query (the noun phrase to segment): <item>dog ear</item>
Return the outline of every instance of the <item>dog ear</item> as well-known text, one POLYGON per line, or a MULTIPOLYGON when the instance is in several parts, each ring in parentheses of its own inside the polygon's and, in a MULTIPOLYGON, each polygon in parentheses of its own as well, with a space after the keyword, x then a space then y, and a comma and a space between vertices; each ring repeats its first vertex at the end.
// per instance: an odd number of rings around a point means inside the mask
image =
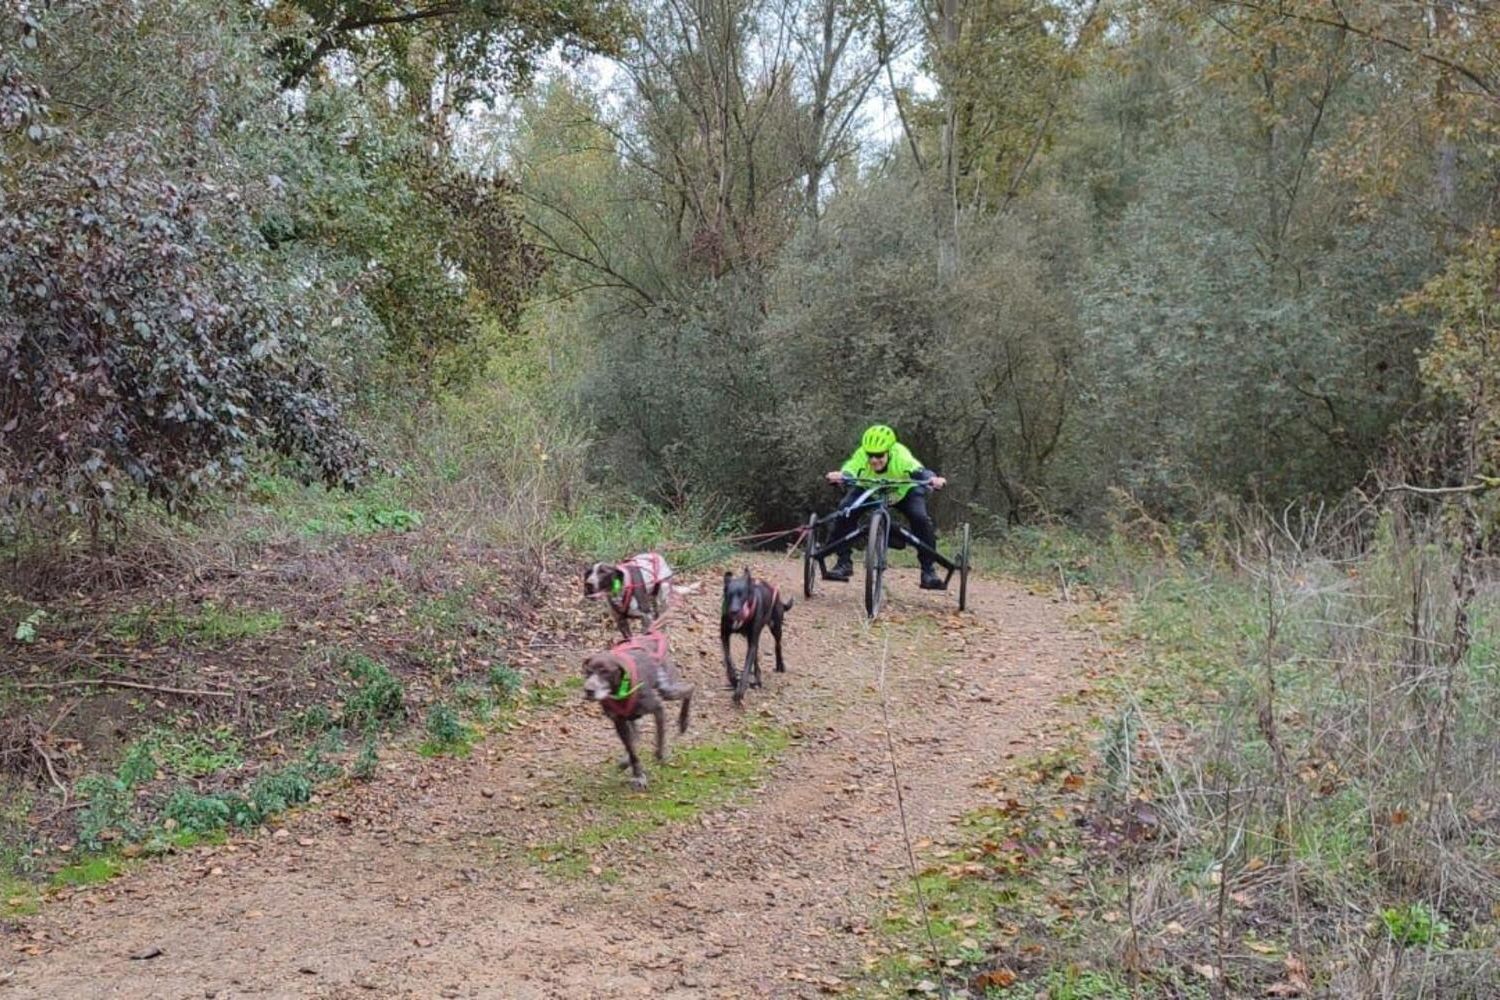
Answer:
POLYGON ((594 671, 597 658, 597 654, 591 654, 584 658, 582 664, 582 673, 585 678, 591 675, 594 671))
POLYGON ((620 657, 611 653, 597 655, 597 659, 608 682, 611 692, 619 687, 622 679, 626 672, 626 666, 620 657))
POLYGON ((724 570, 724 581, 727 583, 733 576, 732 572, 728 570, 724 570))

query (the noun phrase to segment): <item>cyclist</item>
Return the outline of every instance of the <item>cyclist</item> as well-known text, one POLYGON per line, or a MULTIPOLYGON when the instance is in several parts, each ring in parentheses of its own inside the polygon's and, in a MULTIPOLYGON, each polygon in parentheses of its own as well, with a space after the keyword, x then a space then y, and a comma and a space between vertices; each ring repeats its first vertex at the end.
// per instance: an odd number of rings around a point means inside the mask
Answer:
MULTIPOLYGON (((840 503, 840 517, 833 527, 833 537, 838 537, 852 530, 856 513, 847 508, 864 490, 856 484, 860 480, 895 480, 904 482, 890 488, 894 501, 891 505, 906 516, 915 535, 930 547, 936 547, 936 529, 926 509, 926 493, 946 486, 946 479, 925 468, 906 446, 898 442, 896 432, 889 426, 877 424, 865 429, 859 446, 839 470, 827 472, 825 479, 834 484, 844 484, 850 487, 840 503)), ((849 580, 853 573, 851 546, 846 544, 837 554, 836 565, 826 573, 830 580, 849 580)), ((932 558, 919 550, 922 589, 941 590, 945 584, 934 570, 932 558)))

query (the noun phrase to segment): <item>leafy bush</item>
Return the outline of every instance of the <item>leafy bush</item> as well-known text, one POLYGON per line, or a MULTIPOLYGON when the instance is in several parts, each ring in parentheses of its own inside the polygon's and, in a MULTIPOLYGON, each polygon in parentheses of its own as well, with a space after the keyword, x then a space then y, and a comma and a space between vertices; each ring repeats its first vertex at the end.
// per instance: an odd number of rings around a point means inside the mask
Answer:
POLYGON ((348 518, 352 530, 361 533, 372 533, 384 530, 399 532, 413 531, 422 524, 422 518, 419 513, 403 509, 361 508, 350 512, 348 518))
POLYGON ((325 482, 348 485, 360 471, 361 446, 342 423, 330 379, 314 360, 306 332, 317 312, 254 257, 232 250, 260 243, 243 202, 252 192, 231 191, 167 162, 159 137, 134 136, 93 143, 61 141, 55 155, 27 170, 0 173, 0 377, 14 387, 5 410, 6 449, 0 453, 0 499, 8 507, 100 515, 112 513, 131 489, 171 501, 218 481, 239 479, 255 447, 309 457, 325 482))
POLYGON ((79 813, 78 822, 79 843, 87 850, 94 851, 102 850, 109 841, 130 837, 135 828, 132 818, 133 799, 130 790, 122 780, 113 776, 91 775, 77 782, 76 791, 86 804, 79 813))
POLYGON ((257 826, 292 807, 309 802, 320 770, 318 762, 310 757, 307 761, 258 777, 243 794, 229 793, 202 795, 189 788, 178 788, 163 807, 163 818, 172 820, 181 831, 198 834, 213 833, 232 825, 243 829, 257 826))
POLYGON ((46 612, 42 610, 35 610, 17 624, 13 637, 16 642, 29 645, 36 641, 39 626, 46 616, 46 612))
POLYGON ((117 772, 120 782, 128 788, 135 788, 153 779, 157 770, 157 761, 153 752, 153 747, 147 742, 139 740, 131 743, 126 749, 117 772))
POLYGON ((305 767, 293 766, 278 772, 261 776, 250 786, 247 797, 260 821, 275 814, 283 812, 292 806, 306 803, 312 796, 313 782, 305 767))
POLYGON ((1446 942, 1451 927, 1429 906, 1421 901, 1402 906, 1385 908, 1381 913, 1381 921, 1392 940, 1403 947, 1442 947, 1446 942))
POLYGON ((163 818, 172 821, 181 831, 197 834, 210 834, 226 828, 234 820, 234 799, 216 795, 202 795, 187 787, 181 787, 174 791, 163 808, 162 813, 163 818))

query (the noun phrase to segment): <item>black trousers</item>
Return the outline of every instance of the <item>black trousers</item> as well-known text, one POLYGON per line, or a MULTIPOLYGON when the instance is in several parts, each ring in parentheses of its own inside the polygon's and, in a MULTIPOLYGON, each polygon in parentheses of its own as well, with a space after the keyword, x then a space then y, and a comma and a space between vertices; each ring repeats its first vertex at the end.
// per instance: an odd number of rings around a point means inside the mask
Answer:
MULTIPOLYGON (((890 504, 894 509, 901 512, 907 519, 915 535, 929 547, 936 548, 936 528, 927 511, 926 502, 927 487, 915 486, 900 501, 890 504)), ((839 509, 843 513, 832 526, 832 538, 838 538, 855 528, 858 514, 847 510, 849 504, 853 503, 864 491, 864 487, 851 487, 840 501, 839 509)), ((933 563, 931 556, 919 550, 917 555, 923 571, 931 570, 933 563)), ((850 558, 851 545, 845 545, 838 550, 839 560, 850 558)))

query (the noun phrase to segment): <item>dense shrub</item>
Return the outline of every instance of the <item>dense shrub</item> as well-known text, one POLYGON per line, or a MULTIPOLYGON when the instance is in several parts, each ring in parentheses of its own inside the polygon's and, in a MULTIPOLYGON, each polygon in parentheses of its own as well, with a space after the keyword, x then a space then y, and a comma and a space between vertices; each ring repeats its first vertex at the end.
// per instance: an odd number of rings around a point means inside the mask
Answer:
MULTIPOLYGON (((181 113, 187 121, 54 114, 42 78, 73 87, 122 85, 119 75, 147 71, 131 59, 166 54, 142 41, 86 81, 73 80, 46 59, 51 41, 32 24, 22 49, 33 65, 9 59, 0 68, 0 155, 19 168, 0 171, 0 500, 12 515, 23 509, 84 513, 97 522, 133 490, 171 501, 217 481, 237 478, 257 448, 305 458, 309 472, 329 483, 350 483, 360 470, 360 444, 343 424, 332 379, 314 354, 313 334, 328 319, 316 269, 287 273, 267 254, 257 215, 278 200, 278 179, 225 156, 239 129, 263 138, 273 121, 246 119, 255 88, 231 89, 244 68, 244 44, 207 49, 184 66, 163 112, 181 113)), ((90 11, 59 22, 58 58, 101 37, 164 39, 144 13, 90 11)), ((210 15, 184 21, 182 31, 220 29, 210 15)))

